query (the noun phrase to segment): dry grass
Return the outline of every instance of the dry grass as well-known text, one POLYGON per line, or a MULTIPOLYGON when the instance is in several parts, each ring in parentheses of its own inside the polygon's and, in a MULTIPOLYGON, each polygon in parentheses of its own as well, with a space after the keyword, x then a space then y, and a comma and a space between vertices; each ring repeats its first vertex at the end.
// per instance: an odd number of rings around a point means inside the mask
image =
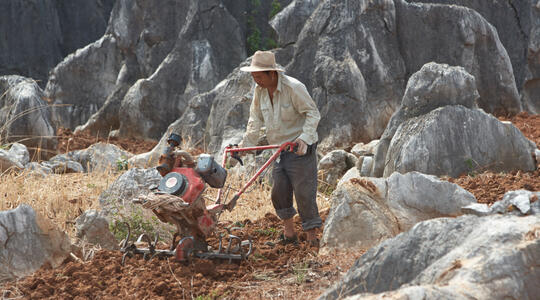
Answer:
POLYGON ((109 171, 110 172, 90 173, 86 174, 82 173, 64 174, 62 175, 52 174, 45 177, 34 175, 28 172, 19 173, 11 172, 0 177, 0 210, 7 210, 15 208, 19 205, 24 203, 29 205, 42 215, 47 217, 53 221, 58 227, 67 232, 70 236, 74 237, 74 229, 73 222, 81 213, 88 209, 99 208, 98 198, 101 192, 107 188, 121 173, 109 171))
MULTIPOLYGON (((264 182, 261 183, 257 182, 250 186, 247 190, 239 199, 236 206, 231 212, 226 211, 221 215, 220 220, 231 221, 242 221, 248 219, 252 220, 252 221, 263 218, 266 213, 275 213, 271 200, 271 186, 264 182)), ((234 194, 250 179, 232 175, 229 179, 228 177, 226 185, 230 185, 230 189, 228 193, 228 199, 231 199, 234 194)), ((318 207, 320 211, 330 207, 329 197, 321 193, 318 193, 317 200, 318 207)), ((207 204, 211 203, 216 199, 217 191, 216 189, 209 188, 205 193, 207 204)), ((223 188, 224 196, 227 196, 227 188, 223 188)))
MULTIPOLYGON (((87 209, 100 209, 98 199, 100 194, 112 184, 121 173, 112 170, 104 172, 61 174, 52 174, 45 177, 34 175, 28 172, 18 173, 12 172, 0 176, 0 210, 14 209, 19 205, 24 203, 29 205, 42 215, 48 217, 60 228, 68 233, 71 237, 75 236, 74 220, 87 209)), ((270 198, 270 186, 265 183, 256 183, 241 196, 235 209, 231 212, 226 211, 221 215, 220 220, 231 221, 243 221, 247 219, 256 220, 262 218, 267 213, 274 211, 270 198)), ((227 185, 233 186, 228 194, 229 200, 234 194, 247 180, 238 176, 230 176, 227 180, 227 185)), ((320 193, 317 202, 321 211, 329 207, 328 197, 320 193)), ((218 190, 208 187, 205 196, 209 205, 214 200, 218 190)))

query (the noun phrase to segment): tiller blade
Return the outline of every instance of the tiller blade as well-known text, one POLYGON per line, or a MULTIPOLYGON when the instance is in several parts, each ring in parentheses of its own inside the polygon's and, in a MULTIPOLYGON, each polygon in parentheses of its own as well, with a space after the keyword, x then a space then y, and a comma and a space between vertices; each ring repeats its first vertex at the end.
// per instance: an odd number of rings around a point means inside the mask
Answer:
POLYGON ((228 239, 226 247, 223 242, 223 235, 220 234, 218 250, 210 250, 206 242, 198 240, 191 236, 182 238, 176 243, 177 235, 174 236, 170 249, 156 249, 156 245, 158 240, 158 236, 153 240, 146 234, 141 234, 136 242, 130 242, 131 233, 129 224, 126 223, 127 233, 125 240, 123 242, 120 250, 123 254, 121 264, 124 265, 126 258, 130 258, 136 255, 142 255, 145 260, 149 260, 153 258, 164 259, 170 257, 182 262, 189 261, 190 258, 195 257, 203 259, 218 259, 229 260, 229 263, 234 260, 239 261, 247 259, 252 252, 253 245, 251 239, 242 241, 238 236, 232 234, 228 234, 228 239), (140 248, 136 246, 143 242, 147 243, 148 247, 140 248))

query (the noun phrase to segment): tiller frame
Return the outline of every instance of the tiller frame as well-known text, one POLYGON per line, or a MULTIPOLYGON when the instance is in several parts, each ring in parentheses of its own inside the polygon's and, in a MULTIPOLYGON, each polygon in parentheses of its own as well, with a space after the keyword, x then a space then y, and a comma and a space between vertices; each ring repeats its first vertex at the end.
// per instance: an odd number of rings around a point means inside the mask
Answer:
MULTIPOLYGON (((201 191, 197 198, 191 202, 184 201, 182 197, 159 191, 134 199, 133 203, 141 204, 146 208, 151 209, 161 221, 177 225, 177 231, 174 235, 169 249, 157 249, 158 234, 153 241, 148 234, 141 234, 135 242, 130 242, 131 230, 130 225, 124 222, 127 229, 127 235, 121 244, 122 260, 122 266, 125 262, 126 258, 141 254, 146 261, 155 257, 162 259, 172 257, 179 261, 187 261, 193 257, 205 259, 222 259, 230 262, 246 260, 252 252, 253 246, 251 239, 242 241, 240 237, 231 232, 242 229, 238 227, 224 228, 227 232, 226 244, 224 240, 225 234, 219 234, 219 245, 217 250, 209 250, 205 237, 216 232, 216 227, 220 215, 225 209, 231 211, 236 205, 240 197, 283 151, 296 151, 297 143, 291 142, 286 142, 280 145, 271 145, 240 148, 236 145, 229 145, 224 148, 221 168, 225 168, 228 156, 237 159, 242 166, 243 164, 238 152, 249 152, 273 149, 278 149, 256 172, 241 189, 234 194, 230 201, 226 201, 227 196, 223 197, 224 180, 219 190, 214 204, 205 206, 201 191), (196 212, 200 215, 195 222, 188 217, 189 213, 181 211, 184 209, 191 209, 190 213, 196 212), (186 232, 186 228, 190 229, 191 235, 178 239, 181 232, 186 232), (141 248, 136 246, 146 242, 147 247, 141 248), (167 204, 160 207, 162 203, 167 204)), ((189 153, 182 151, 178 153, 173 153, 174 148, 180 144, 181 138, 174 134, 168 140, 169 146, 160 158, 160 162, 167 161, 172 164, 178 164, 178 156, 183 157, 183 163, 190 168, 194 167, 193 159, 189 153)), ((180 172, 186 169, 170 167, 165 163, 157 167, 165 180, 165 174, 173 172, 180 172)))

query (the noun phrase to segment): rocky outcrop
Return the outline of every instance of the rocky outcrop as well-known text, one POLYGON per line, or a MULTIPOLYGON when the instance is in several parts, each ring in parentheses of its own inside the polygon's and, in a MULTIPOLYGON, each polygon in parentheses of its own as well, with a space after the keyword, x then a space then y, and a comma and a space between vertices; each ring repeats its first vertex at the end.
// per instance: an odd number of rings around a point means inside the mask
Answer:
POLYGON ((525 80, 522 91, 522 95, 524 106, 530 111, 537 114, 540 114, 540 2, 532 0, 530 1, 531 27, 527 52, 527 67, 525 73, 525 80))
POLYGON ((380 140, 374 159, 371 176, 388 176, 395 171, 403 172, 416 171, 429 174, 457 176, 472 169, 484 168, 492 170, 535 169, 531 154, 534 150, 528 140, 511 124, 504 124, 480 110, 476 109, 478 96, 475 78, 460 67, 452 67, 443 64, 429 63, 410 77, 400 108, 392 117, 380 140), (405 154, 405 148, 414 151, 405 154), (432 139, 429 143, 425 138, 432 139))
POLYGON ((356 165, 358 159, 354 155, 343 150, 334 150, 325 155, 319 162, 318 167, 319 172, 323 174, 323 181, 330 185, 335 185, 337 182, 348 170, 356 165))
POLYGON ((59 266, 69 254, 71 250, 71 244, 67 234, 57 229, 48 219, 36 214, 34 210, 28 205, 22 204, 15 209, 7 211, 0 211, 0 249, 0 282, 14 279, 28 275, 40 268, 43 264, 48 263, 53 267, 59 266))
POLYGON ((425 115, 410 119, 399 126, 390 144, 386 157, 383 176, 388 176, 395 171, 403 173, 414 171, 441 176, 446 175, 454 177, 471 172, 490 170, 496 172, 518 170, 531 171, 535 170, 535 163, 533 155, 536 145, 528 139, 511 123, 503 123, 494 117, 478 109, 469 109, 462 106, 446 106, 435 110, 425 115))
POLYGON ((217 0, 178 2, 173 1, 165 5, 155 5, 150 2, 126 0, 121 0, 116 3, 106 35, 97 43, 64 62, 63 69, 57 68, 53 73, 47 89, 48 93, 55 103, 72 104, 71 111, 66 111, 59 122, 71 128, 86 122, 93 113, 99 113, 80 129, 92 131, 108 129, 105 134, 117 129, 120 136, 153 139, 159 139, 167 127, 184 112, 189 100, 195 95, 210 90, 245 58, 244 42, 239 33, 238 23, 217 0), (95 57, 95 68, 81 73, 75 71, 79 65, 90 65, 95 57), (73 85, 67 84, 65 79, 58 78, 69 76, 73 85), (103 106, 107 106, 107 111, 97 112, 103 106), (76 114, 77 109, 85 114, 76 114), (97 86, 101 87, 98 91, 94 91, 97 86))
POLYGON ((45 91, 46 96, 54 103, 53 112, 54 122, 57 127, 63 127, 73 129, 78 125, 84 122, 103 105, 108 96, 114 89, 121 66, 121 55, 117 51, 117 40, 111 35, 106 35, 97 41, 68 56, 52 70, 45 91))
POLYGON ((76 219, 76 236, 80 239, 95 245, 99 245, 103 248, 113 250, 119 250, 118 242, 110 231, 109 228, 109 223, 103 213, 95 210, 87 210, 76 219))
POLYGON ((496 29, 475 11, 464 7, 456 6, 421 4, 408 4, 405 0, 396 1, 397 26, 401 53, 405 62, 408 74, 413 74, 425 64, 432 61, 462 67, 469 73, 474 76, 479 94, 478 105, 487 112, 507 114, 521 112, 521 103, 512 71, 512 66, 506 50, 499 39, 496 29))
POLYGON ((15 74, 33 78, 43 87, 47 81, 48 72, 67 55, 84 46, 98 39, 105 31, 114 0, 74 0, 70 1, 52 0, 31 0, 23 2, 15 0, 5 0, 0 5, 0 36, 2 36, 2 43, 0 43, 0 75, 7 74, 15 74))
POLYGON ((473 204, 462 207, 462 213, 474 214, 480 216, 484 216, 492 214, 503 214, 510 213, 518 215, 540 214, 540 192, 533 192, 526 190, 519 190, 515 191, 510 191, 505 193, 501 201, 496 202, 490 206, 484 203, 473 204))
POLYGON ((375 245, 382 240, 393 236, 402 231, 408 230, 419 222, 434 218, 461 215, 461 207, 477 202, 472 194, 455 184, 438 179, 434 176, 422 174, 417 172, 411 172, 406 174, 395 173, 386 179, 361 177, 353 174, 348 174, 346 179, 342 179, 336 190, 332 195, 332 207, 326 221, 321 243, 324 252, 339 247, 361 247, 366 249, 375 245))
POLYGON ((29 161, 29 153, 26 147, 22 144, 17 143, 13 143, 9 149, 9 150, 0 149, 0 172, 3 172, 9 169, 22 170, 29 161))
POLYGON ((122 170, 128 168, 127 160, 134 155, 113 144, 101 143, 97 143, 86 149, 72 151, 65 154, 59 154, 51 159, 52 162, 62 162, 73 161, 78 163, 81 165, 85 172, 113 170, 122 170))
POLYGON ((495 27, 501 42, 507 51, 511 61, 517 88, 521 91, 523 100, 524 108, 534 113, 540 113, 540 82, 540 5, 537 0, 517 1, 505 1, 489 2, 479 0, 406 0, 410 2, 435 3, 439 4, 458 5, 473 9, 483 16, 487 21, 495 27))
POLYGON ((348 296, 355 296, 346 299, 400 299, 405 298, 478 299, 535 299, 540 291, 537 281, 540 276, 540 268, 537 263, 540 259, 540 216, 521 217, 513 216, 492 216, 486 217, 464 216, 457 218, 441 218, 422 222, 414 226, 411 230, 386 241, 371 249, 355 262, 343 279, 323 294, 319 299, 342 299, 348 296))
POLYGON ((405 83, 405 63, 401 58, 397 36, 395 3, 391 0, 363 1, 324 1, 319 4, 303 28, 295 45, 296 49, 291 62, 286 68, 289 74, 303 82, 309 90, 321 113, 321 119, 318 129, 320 136, 319 150, 326 152, 335 147, 353 146, 353 142, 367 142, 379 137, 392 113, 397 109, 405 83))
POLYGON ((281 47, 284 48, 296 42, 300 33, 306 22, 321 1, 319 0, 294 0, 274 17, 270 20, 269 24, 278 33, 278 42, 281 47))
POLYGON ((113 211, 117 211, 122 207, 126 207, 130 205, 132 199, 142 193, 147 194, 150 190, 150 186, 157 186, 162 177, 155 168, 147 169, 133 168, 123 174, 104 191, 99 197, 99 204, 106 210, 105 213, 113 211))
POLYGON ((42 90, 34 80, 18 76, 0 76, 0 125, 0 136, 3 142, 19 142, 27 146, 29 149, 31 157, 35 159, 47 159, 56 154, 57 139, 55 138, 56 130, 51 120, 51 111, 49 105, 46 101, 42 90))

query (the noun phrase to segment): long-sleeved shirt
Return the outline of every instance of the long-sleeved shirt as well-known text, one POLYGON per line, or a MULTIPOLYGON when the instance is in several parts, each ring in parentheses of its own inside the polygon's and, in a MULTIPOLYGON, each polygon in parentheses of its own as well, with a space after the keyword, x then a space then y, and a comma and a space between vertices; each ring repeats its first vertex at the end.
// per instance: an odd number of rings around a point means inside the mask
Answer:
POLYGON ((296 79, 278 72, 278 83, 273 95, 273 105, 270 99, 267 89, 263 88, 258 85, 256 86, 252 102, 250 108, 250 114, 245 135, 241 144, 243 146, 253 146, 257 144, 262 126, 266 127, 267 140, 269 144, 281 144, 288 141, 293 141, 297 138, 302 139, 306 144, 310 145, 318 141, 317 128, 320 118, 320 114, 316 105, 309 94, 304 84, 296 79))

